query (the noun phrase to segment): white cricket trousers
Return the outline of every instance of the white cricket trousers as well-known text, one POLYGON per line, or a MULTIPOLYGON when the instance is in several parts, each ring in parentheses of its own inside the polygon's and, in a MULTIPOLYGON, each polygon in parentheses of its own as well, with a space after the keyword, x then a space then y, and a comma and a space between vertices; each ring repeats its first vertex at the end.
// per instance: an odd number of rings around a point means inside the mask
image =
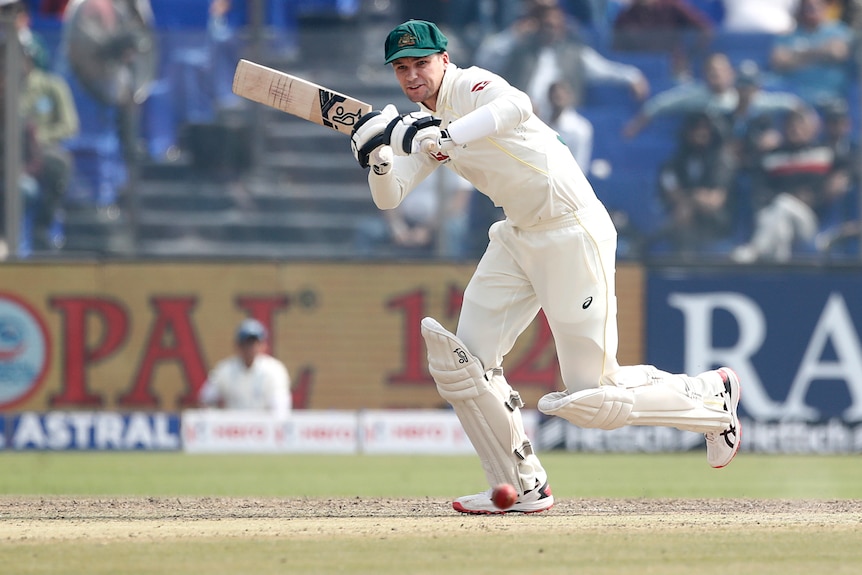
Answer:
POLYGON ((544 311, 553 334, 563 381, 569 391, 573 392, 598 386, 604 375, 617 369, 618 332, 615 287, 616 230, 604 206, 600 204, 529 228, 518 228, 508 220, 495 223, 489 230, 490 243, 466 289, 456 334, 471 352, 481 360, 486 370, 502 366, 503 357, 511 350, 518 336, 528 327, 540 309, 544 311))

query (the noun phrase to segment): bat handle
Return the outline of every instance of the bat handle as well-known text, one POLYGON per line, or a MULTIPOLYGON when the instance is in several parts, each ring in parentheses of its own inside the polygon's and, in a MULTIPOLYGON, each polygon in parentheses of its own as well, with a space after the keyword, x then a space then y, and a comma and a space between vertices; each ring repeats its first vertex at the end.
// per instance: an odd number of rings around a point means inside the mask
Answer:
POLYGON ((422 152, 429 153, 433 153, 439 151, 439 146, 437 138, 427 138, 420 143, 420 148, 422 152))

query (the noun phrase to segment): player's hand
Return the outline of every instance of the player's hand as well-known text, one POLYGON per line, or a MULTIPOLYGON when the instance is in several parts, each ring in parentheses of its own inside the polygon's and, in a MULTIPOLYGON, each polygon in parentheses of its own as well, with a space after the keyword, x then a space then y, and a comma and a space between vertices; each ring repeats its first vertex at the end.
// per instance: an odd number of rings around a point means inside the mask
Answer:
POLYGON ((389 104, 380 111, 373 111, 363 115, 353 128, 351 135, 351 148, 356 159, 362 168, 372 167, 377 174, 381 175, 388 172, 392 165, 390 149, 388 156, 385 150, 379 150, 383 147, 388 147, 385 137, 386 128, 392 120, 398 118, 398 112, 394 105, 389 104))
POLYGON ((424 151, 436 151, 442 148, 444 139, 448 141, 448 135, 440 129, 441 119, 424 112, 418 111, 402 115, 390 121, 386 129, 385 139, 393 149, 395 155, 405 156, 424 151))

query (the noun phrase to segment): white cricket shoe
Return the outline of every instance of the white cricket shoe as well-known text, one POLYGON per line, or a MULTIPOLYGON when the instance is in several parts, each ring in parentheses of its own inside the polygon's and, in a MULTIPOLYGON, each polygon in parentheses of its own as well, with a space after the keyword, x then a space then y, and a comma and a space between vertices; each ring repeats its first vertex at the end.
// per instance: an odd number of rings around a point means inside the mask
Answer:
POLYGON ((725 366, 717 370, 723 381, 725 389, 724 396, 724 408, 731 414, 731 422, 728 428, 721 432, 713 432, 705 434, 707 449, 707 455, 708 463, 714 468, 722 468, 729 464, 738 451, 741 439, 741 426, 737 414, 737 408, 740 397, 740 380, 733 370, 725 366))
POLYGON ((512 507, 502 510, 496 507, 491 499, 492 489, 473 495, 462 496, 453 501, 452 505, 454 510, 462 513, 475 514, 535 513, 550 509, 554 504, 554 498, 547 481, 542 485, 521 495, 512 507))

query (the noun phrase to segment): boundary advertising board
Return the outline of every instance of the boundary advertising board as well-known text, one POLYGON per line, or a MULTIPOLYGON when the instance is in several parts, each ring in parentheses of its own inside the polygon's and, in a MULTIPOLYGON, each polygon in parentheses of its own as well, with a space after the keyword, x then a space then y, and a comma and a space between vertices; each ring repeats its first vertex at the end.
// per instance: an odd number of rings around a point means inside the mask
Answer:
POLYGON ((659 269, 650 271, 647 282, 647 360, 665 370, 694 374, 721 365, 731 365, 742 381, 743 448, 756 451, 789 453, 862 452, 862 279, 862 271, 776 268, 772 269, 758 267, 702 271, 659 269))
MULTIPOLYGON (((176 263, 6 263, 0 281, 0 411, 99 410, 132 411, 177 411, 196 406, 197 392, 216 362, 233 352, 233 330, 244 316, 256 317, 269 329, 272 353, 285 362, 291 375, 294 407, 308 409, 354 409, 438 408, 443 403, 429 374, 419 321, 430 315, 454 331, 464 289, 473 271, 473 265, 401 264, 176 263)), ((542 394, 560 388, 559 370, 550 330, 541 313, 506 358, 506 376, 532 406, 542 394)), ((642 269, 626 266, 617 272, 622 291, 619 321, 635 336, 624 342, 619 353, 630 362, 641 359, 642 269)))

